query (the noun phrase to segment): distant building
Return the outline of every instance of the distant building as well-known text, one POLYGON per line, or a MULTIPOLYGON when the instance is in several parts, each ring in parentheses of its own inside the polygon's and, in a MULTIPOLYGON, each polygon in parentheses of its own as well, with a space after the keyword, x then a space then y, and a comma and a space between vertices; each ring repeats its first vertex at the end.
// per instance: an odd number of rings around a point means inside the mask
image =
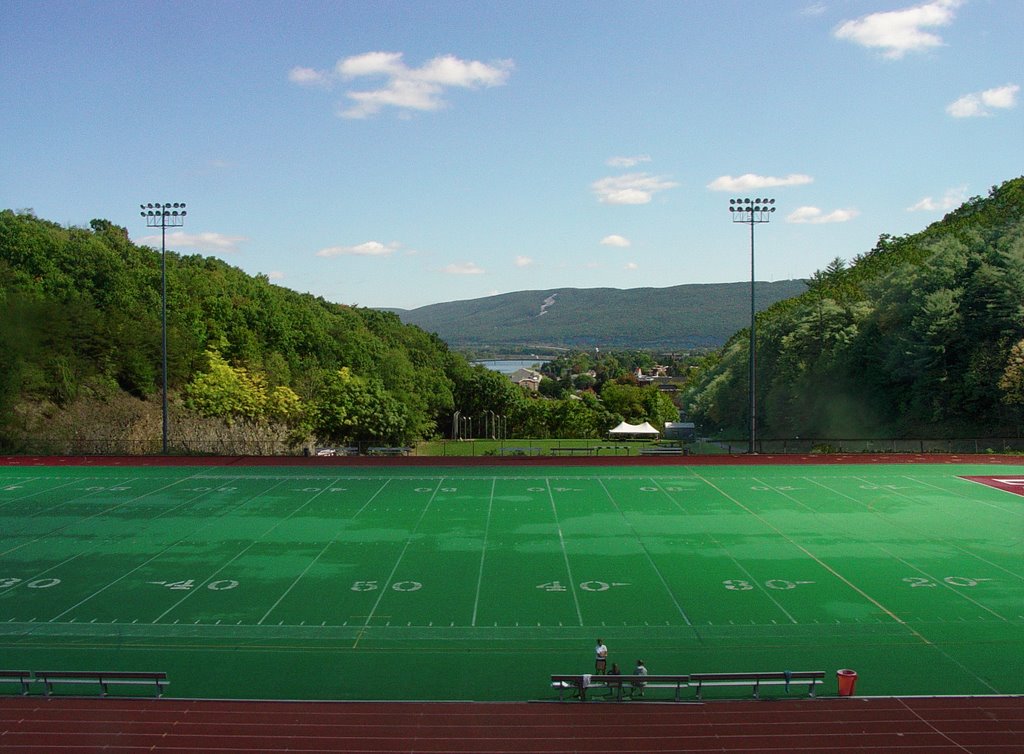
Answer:
POLYGON ((542 375, 536 370, 525 368, 520 368, 510 374, 509 377, 512 382, 533 391, 538 391, 542 375))
POLYGON ((655 365, 645 374, 641 368, 636 368, 634 375, 639 384, 649 384, 655 381, 655 379, 668 377, 668 371, 669 367, 665 365, 655 365))
POLYGON ((692 442, 696 440, 695 424, 691 422, 665 422, 663 435, 665 439, 668 439, 692 442))

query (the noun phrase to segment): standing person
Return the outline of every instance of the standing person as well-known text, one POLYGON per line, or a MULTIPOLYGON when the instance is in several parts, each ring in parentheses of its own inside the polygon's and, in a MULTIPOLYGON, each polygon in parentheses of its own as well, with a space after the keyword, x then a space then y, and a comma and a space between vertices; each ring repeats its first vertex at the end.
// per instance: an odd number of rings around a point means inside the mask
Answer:
POLYGON ((601 638, 597 638, 595 649, 595 674, 604 674, 607 666, 608 649, 601 638))
MULTIPOLYGON (((631 696, 636 695, 643 696, 644 690, 645 682, 641 680, 634 680, 632 684, 631 696)), ((643 660, 639 659, 636 662, 636 666, 633 672, 634 676, 648 676, 648 671, 643 660)))

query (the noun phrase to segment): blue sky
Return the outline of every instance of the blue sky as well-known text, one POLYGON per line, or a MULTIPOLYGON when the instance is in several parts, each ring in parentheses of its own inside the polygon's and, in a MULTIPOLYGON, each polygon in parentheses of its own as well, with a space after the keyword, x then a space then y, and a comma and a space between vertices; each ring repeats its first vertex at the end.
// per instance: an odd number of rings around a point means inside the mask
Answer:
POLYGON ((0 208, 31 209, 42 218, 78 227, 101 217, 127 227, 134 241, 160 246, 139 215, 139 202, 187 202, 188 222, 167 241, 176 252, 208 254, 287 287, 348 304, 409 308, 512 291, 570 287, 652 287, 749 280, 749 234, 727 212, 729 198, 772 196, 778 212, 756 231, 758 280, 808 277, 837 257, 849 259, 872 248, 880 234, 915 233, 970 197, 1024 172, 1023 54, 1024 0, 631 1, 373 2, 92 1, 6 0, 0 32, 0 208))

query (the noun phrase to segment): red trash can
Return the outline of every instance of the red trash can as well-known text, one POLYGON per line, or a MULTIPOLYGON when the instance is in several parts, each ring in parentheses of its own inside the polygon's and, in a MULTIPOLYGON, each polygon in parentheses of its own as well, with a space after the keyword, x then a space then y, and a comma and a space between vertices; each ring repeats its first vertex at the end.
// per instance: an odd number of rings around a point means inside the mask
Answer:
POLYGON ((854 670, 848 669, 841 669, 837 671, 838 693, 841 696, 853 696, 857 678, 857 674, 854 670))

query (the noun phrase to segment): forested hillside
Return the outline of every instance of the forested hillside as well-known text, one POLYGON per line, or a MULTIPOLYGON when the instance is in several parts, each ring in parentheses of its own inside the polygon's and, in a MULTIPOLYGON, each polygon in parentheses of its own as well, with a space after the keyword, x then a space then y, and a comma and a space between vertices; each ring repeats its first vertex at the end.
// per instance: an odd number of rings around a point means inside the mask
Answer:
MULTIPOLYGON (((758 426, 763 437, 922 437, 1019 436, 1024 409, 1024 178, 1016 178, 992 189, 987 197, 976 197, 923 231, 902 237, 882 236, 875 248, 846 263, 839 259, 813 277, 805 294, 775 305, 757 317, 758 426)), ((749 422, 747 394, 749 334, 740 331, 727 345, 703 361, 684 399, 692 416, 706 428, 744 435, 749 422)))
MULTIPOLYGON (((454 417, 500 416, 505 437, 599 437, 622 420, 664 422, 678 417, 672 401, 655 389, 639 387, 625 363, 603 375, 600 396, 592 389, 571 396, 556 383, 543 395, 524 390, 499 373, 471 365, 435 335, 403 322, 393 313, 340 305, 285 289, 215 259, 167 253, 170 452, 257 453, 299 452, 314 445, 402 445, 449 432, 454 417)), ((125 229, 94 219, 88 228, 70 228, 10 210, 0 212, 0 451, 48 453, 153 453, 162 448, 161 253, 130 243, 125 229)))
MULTIPOLYGON (((453 414, 506 416, 513 437, 599 436, 620 420, 670 419, 675 409, 663 395, 657 401, 623 375, 590 389, 569 374, 541 396, 525 393, 503 376, 469 364, 438 337, 383 311, 340 305, 273 285, 216 259, 167 253, 172 449, 178 452, 280 452, 316 443, 404 444, 450 430, 453 414)), ((881 237, 876 247, 848 262, 837 260, 808 280, 804 294, 777 302, 758 316, 758 421, 761 437, 1019 436, 1024 418, 1024 178, 1017 178, 966 204, 916 235, 881 237)), ((29 213, 0 211, 0 450, 41 452, 155 452, 160 445, 160 253, 131 243, 124 229, 96 219, 86 228, 66 228, 29 213)), ((747 336, 742 330, 693 369, 684 398, 687 411, 705 428, 744 435, 747 424, 747 336)), ((625 330, 636 317, 622 313, 625 330)))
MULTIPOLYGON (((410 310, 396 310, 403 321, 439 334, 451 347, 464 349, 526 347, 594 348, 682 350, 720 346, 750 318, 749 283, 722 283, 718 284, 688 284, 663 288, 593 289, 566 288, 537 291, 522 291, 463 301, 439 303, 410 310)), ((756 302, 759 310, 807 290, 803 280, 756 283, 756 302)))
MULTIPOLYGON (((339 305, 273 285, 264 277, 253 277, 217 259, 167 253, 169 370, 175 442, 187 451, 216 438, 237 442, 241 435, 255 442, 254 451, 266 450, 266 444, 297 443, 308 437, 349 443, 373 437, 378 442, 402 443, 429 435, 453 412, 455 384, 470 367, 439 339, 384 312, 339 305)), ((24 212, 0 211, 0 441, 9 450, 49 437, 59 446, 101 451, 110 438, 149 451, 154 437, 159 441, 161 365, 160 253, 131 243, 125 229, 97 219, 87 228, 65 228, 24 212)))

